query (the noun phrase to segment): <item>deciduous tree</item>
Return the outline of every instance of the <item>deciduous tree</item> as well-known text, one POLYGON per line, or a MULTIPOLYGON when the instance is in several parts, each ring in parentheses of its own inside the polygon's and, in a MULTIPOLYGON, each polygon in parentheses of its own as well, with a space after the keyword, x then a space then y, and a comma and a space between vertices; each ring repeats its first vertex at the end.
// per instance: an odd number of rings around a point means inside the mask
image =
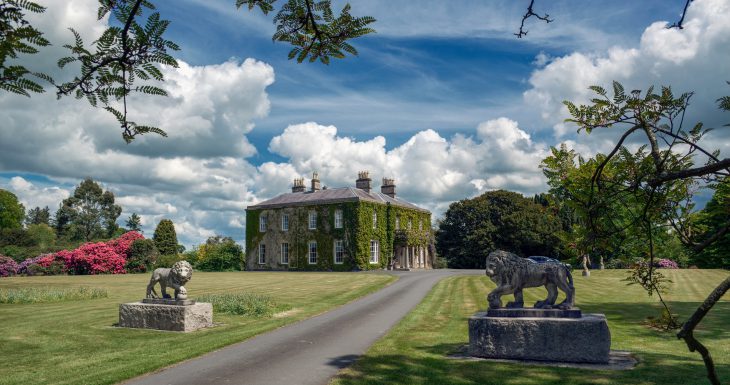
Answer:
POLYGON ((534 255, 546 255, 557 256, 560 240, 557 235, 560 230, 560 223, 557 217, 547 208, 517 193, 500 190, 485 193, 475 198, 462 200, 451 204, 439 226, 436 237, 436 248, 439 255, 445 256, 449 267, 458 268, 484 268, 485 258, 494 249, 506 249, 523 256, 534 255))
POLYGON ((23 221, 25 214, 25 208, 19 201, 16 195, 6 190, 0 189, 0 229, 18 229, 22 228, 23 221))
POLYGON ((58 234, 74 239, 79 239, 87 241, 99 238, 108 238, 112 236, 118 227, 116 221, 123 209, 114 203, 115 199, 112 192, 103 190, 101 186, 91 178, 87 178, 76 187, 72 196, 62 201, 59 209, 56 214, 56 229, 58 234))
MULTIPOLYGON (((730 174, 730 158, 720 158, 719 150, 711 151, 699 143, 708 130, 700 123, 686 128, 684 116, 693 93, 686 93, 676 96, 668 86, 655 93, 653 86, 645 92, 636 89, 626 94, 622 85, 614 82, 612 96, 600 86, 590 87, 597 95, 589 105, 576 106, 568 101, 564 102, 572 117, 569 121, 578 125, 579 129, 588 133, 598 129, 620 130, 618 139, 613 149, 598 164, 592 175, 587 205, 589 218, 610 218, 614 212, 591 209, 610 199, 622 199, 627 196, 641 203, 641 210, 633 214, 636 220, 626 231, 643 234, 651 263, 655 256, 654 230, 663 223, 670 223, 685 244, 698 252, 705 249, 727 233, 730 223, 730 217, 725 217, 723 223, 716 226, 717 231, 698 243, 692 241, 690 214, 693 204, 691 199, 684 199, 687 189, 696 181, 706 184, 722 181, 730 174), (606 171, 611 162, 629 152, 624 145, 631 138, 643 142, 644 146, 634 153, 624 172, 612 175, 606 171), (700 154, 703 163, 698 166, 696 156, 700 154)), ((683 325, 677 336, 685 341, 690 351, 697 351, 702 355, 711 383, 720 384, 710 352, 692 334, 703 318, 730 288, 730 277, 720 283, 683 325)), ((650 263, 647 273, 641 275, 641 283, 649 290, 661 294, 650 263)), ((718 99, 720 109, 730 110, 730 97, 718 99)))

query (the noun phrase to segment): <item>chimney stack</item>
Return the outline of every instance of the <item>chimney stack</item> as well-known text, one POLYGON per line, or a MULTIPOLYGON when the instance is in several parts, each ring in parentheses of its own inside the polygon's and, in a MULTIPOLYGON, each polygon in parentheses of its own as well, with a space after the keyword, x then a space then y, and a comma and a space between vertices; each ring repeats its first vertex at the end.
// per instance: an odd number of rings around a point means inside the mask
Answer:
POLYGON ((369 171, 362 171, 358 172, 358 178, 356 181, 356 188, 361 189, 369 193, 370 193, 371 189, 371 179, 369 176, 369 171))
POLYGON ((303 178, 295 178, 293 182, 292 191, 292 193, 304 192, 305 191, 304 180, 303 178))
POLYGON ((383 178, 382 180, 381 193, 385 195, 392 197, 390 198, 395 198, 396 194, 395 188, 396 190, 395 182, 393 178, 383 178))
POLYGON ((321 189, 320 181, 318 177, 318 173, 315 171, 313 174, 311 182, 311 190, 312 192, 317 191, 321 189))

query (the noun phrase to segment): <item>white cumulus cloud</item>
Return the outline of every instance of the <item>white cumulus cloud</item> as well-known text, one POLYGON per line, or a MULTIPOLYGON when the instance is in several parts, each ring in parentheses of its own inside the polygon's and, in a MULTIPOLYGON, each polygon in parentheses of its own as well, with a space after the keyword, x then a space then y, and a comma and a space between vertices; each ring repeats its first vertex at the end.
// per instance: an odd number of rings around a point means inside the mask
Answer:
POLYGON ((592 85, 599 85, 610 89, 611 82, 615 80, 623 84, 627 90, 636 89, 646 90, 650 86, 671 86, 676 94, 691 91, 695 92, 687 118, 689 122, 703 121, 707 126, 718 127, 727 122, 727 116, 718 110, 715 101, 719 97, 730 93, 726 81, 730 79, 730 0, 697 0, 692 2, 687 12, 683 29, 667 28, 668 22, 654 22, 646 28, 637 47, 613 47, 603 52, 576 52, 554 59, 543 68, 534 71, 529 80, 531 88, 524 93, 525 103, 539 110, 544 121, 553 126, 556 137, 562 137, 576 128, 561 122, 568 116, 562 101, 569 100, 578 103, 587 103, 594 94, 587 88, 592 85))

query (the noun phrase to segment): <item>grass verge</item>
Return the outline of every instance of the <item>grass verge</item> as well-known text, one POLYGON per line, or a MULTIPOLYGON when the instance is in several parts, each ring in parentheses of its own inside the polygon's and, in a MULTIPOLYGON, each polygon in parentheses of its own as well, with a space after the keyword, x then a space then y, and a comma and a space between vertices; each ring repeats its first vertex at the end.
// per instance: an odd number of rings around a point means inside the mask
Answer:
POLYGON ((0 384, 111 384, 179 362, 246 339, 252 336, 316 315, 375 291, 394 281, 395 276, 361 273, 318 273, 244 272, 214 273, 196 272, 193 278, 186 286, 191 299, 228 293, 248 293, 259 298, 270 298, 276 307, 291 308, 284 315, 267 318, 214 313, 214 322, 219 326, 190 333, 177 333, 113 327, 118 321, 118 307, 120 303, 139 301, 143 297, 149 276, 145 274, 130 275, 15 277, 0 279, 0 290, 14 290, 32 287, 45 287, 59 289, 74 289, 84 286, 105 289, 109 298, 90 299, 40 304, 0 304, 0 384))
POLYGON ((270 317, 279 312, 290 310, 292 306, 279 304, 271 296, 242 292, 236 293, 210 294, 199 297, 197 301, 204 302, 209 302, 213 304, 214 313, 258 317, 270 317))
POLYGON ((0 289, 0 304, 21 304, 40 303, 57 302, 73 300, 81 300, 103 298, 109 297, 106 289, 81 286, 76 288, 61 288, 39 287, 27 287, 4 289, 0 289))
MULTIPOLYGON (((511 384, 529 385, 534 384, 627 384, 646 385, 653 384, 670 385, 707 384, 704 366, 698 354, 689 352, 683 342, 675 337, 674 333, 667 333, 648 328, 645 324, 647 317, 658 315, 661 309, 655 298, 648 297, 638 286, 628 286, 621 280, 627 275, 626 271, 593 271, 590 278, 575 276, 577 304, 585 313, 606 313, 612 336, 612 349, 631 351, 639 360, 637 367, 628 371, 591 370, 481 361, 454 360, 446 357, 468 344, 467 318, 478 310, 486 308, 486 295, 494 286, 486 277, 470 276, 450 277, 440 282, 416 308, 351 367, 342 371, 329 385, 396 384, 478 384, 482 385, 511 384)), ((667 277, 673 281, 667 299, 681 319, 686 319, 717 284, 728 276, 728 271, 710 270, 664 270, 667 277)), ((695 334, 712 352, 721 380, 730 381, 730 298, 725 297, 707 316, 695 334)), ((545 289, 527 289, 525 299, 528 304, 545 297, 545 289)))

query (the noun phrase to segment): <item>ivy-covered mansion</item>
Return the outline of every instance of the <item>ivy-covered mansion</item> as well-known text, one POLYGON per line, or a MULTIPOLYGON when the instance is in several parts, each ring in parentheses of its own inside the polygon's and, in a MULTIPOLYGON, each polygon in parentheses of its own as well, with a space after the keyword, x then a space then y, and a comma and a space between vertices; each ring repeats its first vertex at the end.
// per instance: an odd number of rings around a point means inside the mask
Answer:
POLYGON ((333 188, 321 187, 317 174, 313 175, 310 189, 306 190, 303 178, 295 179, 291 193, 286 193, 246 209, 246 270, 332 270, 347 271, 351 270, 432 268, 434 257, 431 229, 431 212, 396 197, 394 179, 384 179, 380 192, 372 191, 369 172, 359 172, 355 187, 333 188))

